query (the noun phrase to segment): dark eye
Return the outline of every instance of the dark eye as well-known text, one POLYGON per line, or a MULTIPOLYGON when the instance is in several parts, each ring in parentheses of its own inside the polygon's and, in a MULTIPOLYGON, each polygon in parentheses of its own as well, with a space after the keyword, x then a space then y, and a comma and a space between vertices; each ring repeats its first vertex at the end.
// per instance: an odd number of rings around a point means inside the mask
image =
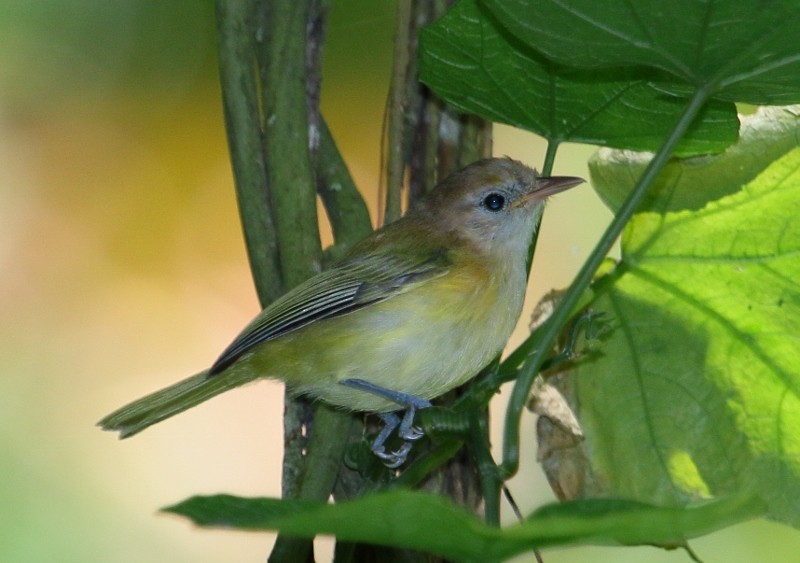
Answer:
POLYGON ((496 193, 491 193, 485 197, 483 201, 484 206, 491 211, 498 211, 504 208, 505 202, 505 198, 503 195, 496 193))

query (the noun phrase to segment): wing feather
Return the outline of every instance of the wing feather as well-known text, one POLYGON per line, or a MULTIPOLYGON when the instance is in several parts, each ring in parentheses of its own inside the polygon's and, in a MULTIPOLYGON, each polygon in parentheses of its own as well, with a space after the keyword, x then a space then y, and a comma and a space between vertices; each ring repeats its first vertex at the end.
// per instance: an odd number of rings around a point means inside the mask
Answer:
POLYGON ((210 375, 218 374, 234 363, 247 351, 260 344, 279 337, 314 322, 347 314, 402 293, 414 286, 445 274, 449 264, 445 252, 436 252, 417 259, 393 256, 353 258, 310 279, 271 304, 238 336, 216 361, 209 371, 210 375))

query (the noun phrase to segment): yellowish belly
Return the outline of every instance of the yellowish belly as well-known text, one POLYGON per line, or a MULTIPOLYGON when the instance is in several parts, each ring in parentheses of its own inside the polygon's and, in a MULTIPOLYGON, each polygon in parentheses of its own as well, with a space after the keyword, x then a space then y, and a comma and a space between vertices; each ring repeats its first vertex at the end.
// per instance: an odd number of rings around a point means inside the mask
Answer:
POLYGON ((404 293, 346 315, 317 322, 261 346, 236 369, 256 370, 259 376, 283 379, 292 392, 311 396, 347 409, 363 411, 391 411, 400 408, 396 404, 366 392, 344 386, 339 383, 343 379, 358 378, 382 387, 428 399, 434 398, 463 383, 473 376, 502 350, 518 318, 524 295, 524 274, 494 278, 490 275, 475 277, 450 273, 404 293), (521 284, 522 288, 508 288, 508 284, 521 284))

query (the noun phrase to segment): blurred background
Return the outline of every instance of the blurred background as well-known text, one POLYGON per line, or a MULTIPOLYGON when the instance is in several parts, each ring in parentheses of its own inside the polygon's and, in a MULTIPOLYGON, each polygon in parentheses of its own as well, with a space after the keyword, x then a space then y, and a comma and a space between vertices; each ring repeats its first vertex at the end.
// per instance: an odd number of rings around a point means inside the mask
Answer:
MULTIPOLYGON (((264 561, 274 538, 268 534, 194 529, 183 520, 158 514, 157 510, 193 494, 227 493, 276 497, 280 490, 282 389, 279 383, 264 382, 231 392, 123 443, 95 428, 96 420, 124 403, 208 366, 258 309, 240 231, 225 140, 216 68, 213 2, 190 0, 119 0, 92 1, 0 0, 0 359, 0 562, 264 561)), ((394 5, 370 0, 334 1, 324 68, 323 110, 357 182, 374 213, 379 175, 379 142, 391 58, 394 5)), ((528 312, 545 290, 566 286, 610 218, 588 185, 558 197, 548 208, 529 294, 528 312)), ((767 522, 750 522, 695 541, 692 546, 707 561, 789 561, 800 551, 800 532, 767 522)), ((536 463, 535 418, 525 417, 522 470, 510 485, 524 513, 554 498, 536 463)), ((548 563, 586 561, 687 561, 685 554, 645 548, 584 548, 544 552, 548 563)), ((540 166, 545 144, 532 135, 497 126, 494 151, 540 166)), ((588 176, 585 164, 592 147, 565 146, 554 173, 588 176)), ((320 541, 320 561, 329 556, 330 542, 320 541)), ((495 404, 495 427, 503 412, 503 396, 495 404)), ((515 338, 525 337, 525 316, 515 338)))

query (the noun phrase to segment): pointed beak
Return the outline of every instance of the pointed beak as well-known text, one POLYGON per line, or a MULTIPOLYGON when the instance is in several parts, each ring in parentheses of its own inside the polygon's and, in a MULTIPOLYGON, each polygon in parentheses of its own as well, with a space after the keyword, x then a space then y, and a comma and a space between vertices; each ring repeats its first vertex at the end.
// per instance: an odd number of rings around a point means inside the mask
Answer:
POLYGON ((549 177, 538 177, 530 196, 538 200, 542 200, 548 197, 564 191, 585 182, 583 178, 568 176, 553 176, 549 177))
POLYGON ((584 182, 583 178, 567 176, 554 176, 550 177, 538 177, 535 182, 530 191, 524 194, 511 204, 512 208, 522 207, 528 204, 528 202, 541 202, 547 199, 548 197, 566 190, 578 185, 584 182))

